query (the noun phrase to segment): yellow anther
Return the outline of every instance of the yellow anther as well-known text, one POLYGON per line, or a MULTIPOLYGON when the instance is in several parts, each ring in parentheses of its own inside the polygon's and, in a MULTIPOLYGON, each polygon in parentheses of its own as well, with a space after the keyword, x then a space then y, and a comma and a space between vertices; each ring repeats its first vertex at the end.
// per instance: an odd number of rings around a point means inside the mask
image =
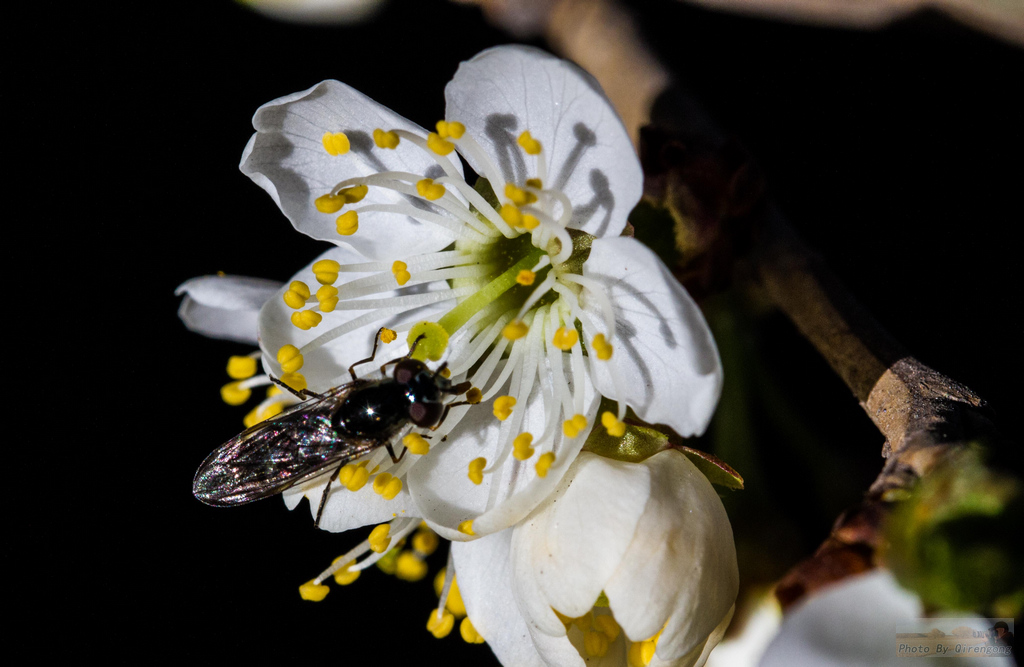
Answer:
MULTIPOLYGON (((349 585, 358 579, 361 573, 359 570, 352 570, 348 569, 356 562, 354 560, 346 563, 346 565, 334 573, 334 579, 337 584, 342 585, 349 585)), ((333 565, 340 561, 342 557, 338 556, 331 564, 333 565)))
POLYGON ((475 405, 480 403, 483 397, 482 391, 476 387, 472 387, 465 393, 464 400, 470 404, 475 405))
POLYGON ((538 477, 545 478, 551 466, 555 460, 555 455, 552 451, 541 455, 535 466, 538 477))
POLYGON ((310 580, 299 587, 299 592, 302 599, 309 601, 319 602, 325 598, 329 592, 329 587, 324 585, 315 583, 315 580, 310 580))
POLYGON ((346 203, 357 203, 363 199, 368 192, 368 186, 364 184, 360 184, 343 189, 337 195, 344 197, 346 203))
POLYGON ((440 370, 439 374, 443 377, 447 379, 451 377, 451 372, 450 368, 446 367, 445 367, 440 370))
POLYGON ((536 281, 536 273, 530 270, 523 269, 518 274, 516 280, 518 284, 526 286, 531 285, 536 281))
POLYGON ((531 178, 526 180, 526 185, 529 187, 534 188, 539 190, 543 189, 542 181, 538 178, 531 178))
POLYGON ((327 214, 335 213, 342 209, 347 202, 346 196, 339 194, 337 195, 328 193, 319 197, 314 200, 314 206, 319 212, 327 214))
POLYGON ((528 130, 519 135, 518 143, 529 155, 536 155, 540 153, 542 149, 542 146, 540 142, 532 137, 528 130))
POLYGON ((521 227, 522 225, 523 216, 518 207, 510 203, 506 203, 500 208, 499 213, 503 220, 512 227, 521 227))
POLYGON ((417 455, 426 455, 429 451, 429 444, 420 434, 414 433, 410 433, 401 440, 410 453, 417 455))
POLYGON ((428 566, 423 560, 411 551, 404 551, 398 555, 395 564, 395 576, 400 579, 407 581, 418 581, 423 579, 426 575, 428 571, 428 566))
POLYGON ((583 615, 572 620, 581 631, 591 631, 593 624, 594 615, 593 608, 583 615))
POLYGON ((487 463, 486 458, 480 457, 470 461, 468 468, 468 477, 474 484, 478 485, 482 483, 483 479, 483 470, 487 463))
POLYGON ((443 139, 453 138, 458 140, 464 133, 466 128, 462 123, 456 122, 447 122, 442 120, 437 122, 436 127, 438 136, 443 139))
POLYGON ((513 183, 507 183, 505 189, 505 196, 518 206, 524 206, 537 201, 537 197, 532 193, 520 188, 513 183))
POLYGON ((405 262, 396 260, 392 266, 392 272, 399 286, 406 284, 412 276, 407 269, 407 265, 405 262))
POLYGON ((602 632, 584 631, 584 649, 588 656, 596 658, 604 657, 607 654, 609 646, 609 638, 602 632))
POLYGON ((358 215, 356 211, 349 211, 338 217, 336 221, 336 230, 339 235, 348 236, 353 235, 358 229, 358 215))
POLYGON ((279 379, 287 386, 296 391, 301 391, 307 388, 308 384, 305 378, 301 373, 295 372, 291 373, 284 373, 279 379))
POLYGON ((299 309, 303 307, 310 295, 310 289, 303 281, 292 281, 288 289, 283 296, 284 303, 294 309, 299 309))
POLYGON ((501 421, 503 421, 509 417, 512 413, 513 408, 517 402, 515 398, 509 395, 505 395, 495 399, 493 406, 493 413, 495 417, 501 421))
POLYGON ((576 438, 582 430, 586 428, 587 422, 586 417, 580 414, 575 414, 570 420, 566 420, 563 424, 563 433, 569 438, 576 438))
POLYGON ((397 562, 400 552, 401 543, 394 548, 389 549, 375 564, 377 568, 386 574, 391 575, 396 574, 397 566, 397 562))
POLYGON ((467 535, 473 536, 476 534, 473 530, 473 520, 467 520, 458 524, 457 529, 460 532, 467 535))
POLYGON ((257 362, 255 358, 247 356, 238 356, 236 355, 229 358, 227 366, 227 374, 233 379, 239 380, 251 377, 256 373, 257 367, 257 362))
MULTIPOLYGON (((351 471, 346 477, 346 481, 343 482, 345 487, 354 492, 363 488, 367 483, 371 474, 366 468, 365 462, 359 465, 352 466, 351 471)), ((344 473, 346 468, 349 468, 350 464, 344 467, 341 472, 344 473)), ((341 478, 341 474, 339 474, 339 479, 341 478)))
POLYGON ((384 553, 389 547, 391 543, 390 530, 390 524, 386 523, 377 526, 371 531, 368 540, 371 550, 377 553, 384 553))
POLYGON ((439 544, 439 539, 436 533, 428 528, 421 528, 413 535, 412 542, 412 548, 419 554, 425 557, 431 555, 437 548, 439 544))
POLYGON ((243 419, 243 423, 247 428, 273 417, 281 413, 283 409, 281 403, 272 403, 262 410, 258 406, 248 413, 243 419))
POLYGON ((382 328, 380 335, 380 340, 385 344, 389 344, 397 339, 397 333, 393 330, 386 328, 382 328))
POLYGON ((292 314, 290 319, 293 325, 302 330, 308 330, 318 325, 322 320, 322 315, 314 310, 306 310, 304 311, 297 311, 292 314))
POLYGON ((529 330, 529 326, 520 320, 513 320, 502 329, 502 336, 509 340, 515 340, 525 337, 529 330))
POLYGON ((454 149, 454 144, 442 138, 439 134, 431 132, 428 136, 427 141, 428 148, 439 155, 449 155, 454 149))
POLYGON ((384 149, 394 149, 400 144, 400 138, 396 132, 392 131, 385 131, 382 129, 378 128, 373 131, 373 138, 377 147, 384 149))
POLYGON ((552 608, 552 610, 565 627, 567 631, 573 623, 574 619, 565 615, 558 611, 552 608))
POLYGON ((296 346, 290 344, 286 344, 280 348, 277 354, 277 361, 281 366, 284 373, 292 373, 298 371, 303 365, 303 359, 302 355, 296 346))
POLYGON ((620 437, 624 436, 626 430, 626 426, 624 422, 620 421, 615 413, 608 411, 602 412, 601 422, 607 431, 608 435, 615 437, 620 437))
POLYGON ((336 260, 324 259, 313 263, 312 270, 317 281, 323 285, 330 285, 337 281, 340 269, 340 265, 336 260))
POLYGON ((594 338, 592 342, 592 346, 599 360, 608 360, 611 358, 613 351, 613 346, 609 343, 604 335, 599 333, 594 338))
POLYGON ((352 477, 357 466, 354 464, 347 464, 340 469, 338 476, 338 480, 340 484, 347 487, 352 478, 352 477))
POLYGON ((324 285, 317 290, 316 297, 319 303, 319 310, 322 312, 332 312, 336 307, 339 300, 338 296, 338 289, 332 285, 324 285))
POLYGON ((475 644, 483 643, 485 640, 476 630, 467 615, 460 623, 460 634, 464 641, 468 643, 475 644))
POLYGON ((454 626, 454 616, 448 611, 442 611, 439 617, 438 610, 432 610, 426 626, 429 632, 438 639, 445 637, 450 633, 454 626))
POLYGON ((449 334, 439 323, 428 321, 422 321, 413 326, 408 333, 407 342, 411 349, 415 344, 415 350, 412 356, 418 360, 427 360, 438 361, 443 355, 447 347, 449 339, 449 334))
POLYGON ((649 665, 655 655, 657 642, 654 640, 647 640, 641 643, 641 659, 644 665, 649 665))
POLYGON ((525 432, 518 435, 513 441, 514 450, 513 454, 516 459, 522 461, 528 460, 536 452, 532 446, 533 436, 529 432, 525 432))
POLYGON ((568 351, 578 342, 579 338, 578 334, 575 328, 569 328, 562 326, 555 333, 553 337, 552 344, 557 348, 563 351, 568 351))
MULTIPOLYGON (((457 582, 457 576, 453 576, 445 606, 445 608, 458 618, 466 616, 466 609, 459 590, 457 582)), ((442 568, 435 577, 433 582, 436 595, 441 596, 444 584, 446 569, 442 568)))
POLYGON ((522 227, 529 231, 531 231, 540 225, 540 222, 538 218, 530 214, 523 214, 522 227))
POLYGON ((268 387, 266 393, 266 397, 269 398, 277 395, 282 393, 283 391, 278 385, 272 385, 268 387))
POLYGON ((435 183, 433 179, 425 178, 417 182, 416 188, 419 195, 428 200, 433 201, 443 197, 446 191, 443 184, 435 183))
POLYGON ((221 397, 223 401, 229 405, 237 406, 242 404, 249 399, 251 393, 250 389, 242 387, 240 382, 232 382, 225 385, 221 388, 221 397))
POLYGON ((403 483, 401 479, 393 477, 384 487, 380 494, 385 500, 393 500, 401 491, 403 487, 403 483))
POLYGON ((385 472, 377 475, 372 484, 373 491, 379 495, 382 494, 388 483, 394 479, 390 473, 385 472))
POLYGON ((613 641, 618 637, 621 632, 621 628, 612 615, 595 615, 594 622, 595 627, 607 637, 609 641, 613 641))
POLYGON ((328 132, 323 135, 322 142, 325 149, 331 156, 345 155, 350 149, 350 142, 347 136, 342 132, 338 132, 332 133, 328 132))

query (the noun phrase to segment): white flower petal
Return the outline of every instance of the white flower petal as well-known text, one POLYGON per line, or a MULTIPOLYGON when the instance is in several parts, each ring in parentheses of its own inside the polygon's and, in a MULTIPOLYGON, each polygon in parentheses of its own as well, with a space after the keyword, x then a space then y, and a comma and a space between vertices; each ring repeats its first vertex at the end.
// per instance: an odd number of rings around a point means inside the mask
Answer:
POLYGON ((180 285, 175 291, 176 296, 185 295, 178 312, 179 317, 190 330, 210 337, 255 344, 257 340, 257 318, 261 306, 279 290, 282 285, 276 281, 238 276, 219 275, 193 278, 180 285))
MULTIPOLYGON (((583 276, 601 284, 605 295, 613 304, 616 328, 612 342, 615 347, 611 361, 594 363, 595 382, 600 393, 615 400, 624 400, 646 422, 666 424, 683 436, 699 435, 706 429, 721 392, 722 370, 717 349, 700 310, 685 290, 651 250, 632 238, 618 237, 594 240, 589 259, 583 266, 583 276), (619 384, 609 371, 608 364, 615 365, 619 384)), ((597 327, 603 322, 601 300, 585 289, 580 301, 597 327)), ((598 331, 584 329, 588 343, 598 331)))
MULTIPOLYGON (((559 427, 554 438, 555 461, 544 478, 537 475, 535 465, 542 452, 551 451, 551 441, 535 444, 536 454, 525 462, 516 461, 510 454, 500 470, 484 476, 482 484, 476 486, 468 478, 468 463, 479 457, 487 458, 489 466, 494 463, 502 445, 506 442, 500 421, 495 418, 488 403, 470 409, 448 436, 446 442, 437 445, 408 473, 409 488, 428 525, 449 540, 467 540, 468 536, 457 531, 459 523, 473 518, 473 531, 479 536, 503 530, 524 518, 555 488, 584 443, 587 431, 572 439, 566 438, 559 427)), ((546 411, 552 409, 545 402, 542 392, 535 386, 528 400, 519 402, 514 409, 523 413, 523 421, 519 430, 539 437, 544 430, 546 411)), ((599 400, 590 381, 583 383, 585 414, 589 424, 594 424, 599 400)), ((567 378, 572 389, 572 378, 567 378)))
MULTIPOLYGON (((516 142, 523 130, 541 142, 548 167, 544 187, 561 189, 575 206, 571 226, 597 236, 620 234, 627 216, 640 197, 642 189, 642 171, 625 128, 597 82, 590 75, 570 63, 537 49, 521 46, 507 46, 488 49, 461 65, 445 91, 447 120, 462 122, 497 164, 507 181, 519 183, 537 175, 534 156, 528 156, 516 142)), ((470 155, 466 158, 478 173, 484 173, 470 155)))
MULTIPOLYGON (((336 215, 320 213, 314 206, 314 200, 343 180, 389 171, 401 171, 427 175, 441 172, 435 161, 424 151, 405 140, 394 150, 377 149, 373 144, 372 133, 375 128, 406 130, 425 137, 425 130, 341 82, 329 79, 307 90, 280 98, 262 106, 254 115, 253 124, 256 131, 243 153, 240 169, 270 194, 297 229, 315 238, 349 245, 370 259, 399 259, 407 255, 438 250, 450 244, 453 238, 432 225, 399 215, 378 212, 361 215, 359 232, 342 238, 336 231, 336 215), (351 143, 350 153, 332 157, 323 147, 323 134, 344 131, 351 143)), ((366 197, 356 205, 410 203, 403 196, 382 187, 370 187, 366 197)), ((453 166, 461 172, 461 166, 456 159, 453 166)))
MULTIPOLYGON (((374 492, 370 484, 355 492, 350 491, 335 480, 332 486, 319 526, 321 530, 332 532, 340 532, 367 525, 392 521, 396 514, 402 518, 409 518, 417 515, 411 496, 405 488, 391 500, 386 500, 380 495, 374 492)), ((286 490, 282 495, 286 505, 291 510, 298 506, 303 497, 308 498, 311 517, 315 517, 328 476, 324 475, 318 478, 286 490)))
POLYGON ((572 480, 569 486, 552 495, 544 510, 533 514, 514 529, 513 553, 527 560, 516 571, 537 579, 536 586, 549 606, 570 617, 579 617, 590 611, 605 585, 622 562, 650 493, 650 473, 647 466, 623 463, 582 451, 565 477, 572 480))
POLYGON ((455 542, 451 546, 459 590, 474 628, 483 636, 502 664, 517 667, 544 667, 548 665, 583 665, 581 658, 565 636, 558 638, 545 635, 541 637, 539 646, 534 640, 512 594, 512 572, 509 559, 511 529, 470 542, 455 542))
MULTIPOLYGON (((398 329, 421 320, 436 318, 437 314, 452 306, 450 301, 429 306, 403 310, 360 309, 340 310, 323 314, 324 320, 316 327, 303 331, 292 324, 290 318, 295 311, 283 302, 283 295, 288 288, 286 284, 270 299, 260 313, 259 326, 261 346, 264 352, 264 367, 275 375, 280 375, 281 369, 276 360, 277 351, 287 343, 300 348, 338 326, 340 322, 349 322, 377 311, 379 315, 305 355, 301 371, 312 391, 324 391, 334 386, 351 381, 348 371, 350 364, 368 357, 372 349, 375 335, 381 326, 398 329)), ((349 248, 337 247, 327 251, 296 274, 293 279, 305 282, 313 293, 321 286, 313 279, 312 265, 321 259, 332 259, 343 265, 366 262, 365 258, 349 248)), ((358 368, 357 373, 362 377, 377 371, 384 362, 405 355, 409 349, 401 339, 393 343, 380 345, 374 362, 358 368)), ((368 295, 365 299, 386 299, 401 294, 411 294, 434 291, 448 287, 444 283, 436 282, 368 295)), ((369 272, 350 272, 342 272, 336 286, 373 274, 369 272)), ((358 305, 358 300, 351 300, 344 303, 358 305)))
POLYGON ((703 667, 708 660, 712 652, 721 640, 729 626, 735 610, 734 604, 709 636, 699 643, 688 653, 675 659, 663 660, 656 653, 648 667, 703 667))
POLYGON ((647 459, 643 464, 651 470, 650 497, 620 567, 603 588, 616 618, 630 639, 641 640, 656 634, 668 618, 658 643, 657 654, 665 661, 690 653, 712 633, 732 607, 738 590, 738 572, 731 528, 723 506, 712 486, 684 454, 670 449, 647 459))

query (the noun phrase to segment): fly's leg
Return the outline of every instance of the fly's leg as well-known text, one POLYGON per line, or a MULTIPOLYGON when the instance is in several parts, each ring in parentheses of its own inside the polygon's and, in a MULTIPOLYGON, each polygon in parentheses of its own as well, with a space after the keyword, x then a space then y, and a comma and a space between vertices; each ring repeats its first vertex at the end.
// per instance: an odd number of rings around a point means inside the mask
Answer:
POLYGON ((307 389, 296 390, 280 380, 281 379, 270 376, 271 381, 292 394, 303 400, 307 400, 311 398, 322 399, 323 395, 317 393, 307 389))
POLYGON ((332 483, 337 479, 344 464, 342 462, 331 475, 322 493, 314 523, 314 528, 317 529, 319 525, 326 503, 332 483))
POLYGON ((414 341, 408 354, 404 357, 392 360, 387 362, 381 366, 381 371, 382 375, 386 375, 386 370, 388 366, 396 364, 403 359, 411 358, 417 346, 427 336, 423 335, 419 335, 414 341))
POLYGON ((361 365, 365 363, 372 362, 375 357, 381 335, 385 331, 385 327, 381 327, 377 332, 375 336, 371 353, 369 357, 354 363, 349 367, 349 372, 353 380, 358 380, 354 370, 356 366, 361 365))
POLYGON ((401 455, 396 456, 394 452, 393 448, 390 442, 385 445, 385 447, 392 460, 392 462, 396 464, 399 463, 408 451, 408 449, 404 449, 401 455))

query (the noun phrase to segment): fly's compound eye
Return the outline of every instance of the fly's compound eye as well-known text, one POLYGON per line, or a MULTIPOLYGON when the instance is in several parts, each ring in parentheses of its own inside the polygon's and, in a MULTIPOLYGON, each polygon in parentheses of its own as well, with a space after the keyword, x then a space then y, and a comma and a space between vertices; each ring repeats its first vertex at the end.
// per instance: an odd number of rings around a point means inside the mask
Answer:
POLYGON ((409 405, 409 418, 418 426, 427 428, 435 426, 440 420, 444 410, 443 405, 439 403, 416 402, 409 405))
POLYGON ((403 359, 396 364, 393 377, 400 384, 410 384, 418 374, 426 370, 426 366, 422 362, 412 359, 403 359))

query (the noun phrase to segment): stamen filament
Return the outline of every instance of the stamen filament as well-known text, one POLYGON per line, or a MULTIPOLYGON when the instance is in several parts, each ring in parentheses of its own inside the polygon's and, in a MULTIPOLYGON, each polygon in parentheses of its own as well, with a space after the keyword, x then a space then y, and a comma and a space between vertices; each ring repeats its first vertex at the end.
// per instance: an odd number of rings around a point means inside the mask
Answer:
POLYGON ((451 335, 466 323, 473 314, 482 309, 514 286, 519 285, 516 281, 519 271, 536 263, 540 251, 533 250, 484 287, 472 293, 470 297, 461 302, 454 308, 439 319, 437 323, 451 335))

